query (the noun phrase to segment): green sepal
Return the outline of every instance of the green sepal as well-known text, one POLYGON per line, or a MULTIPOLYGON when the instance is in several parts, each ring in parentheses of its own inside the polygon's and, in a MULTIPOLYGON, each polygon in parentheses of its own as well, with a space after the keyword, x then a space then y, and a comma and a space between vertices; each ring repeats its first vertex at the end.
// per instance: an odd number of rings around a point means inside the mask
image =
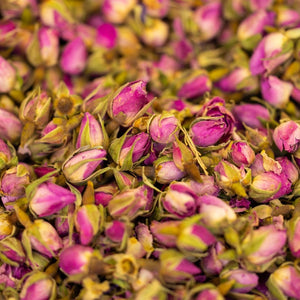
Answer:
POLYGON ((241 44, 243 48, 249 51, 255 49, 258 44, 262 38, 262 35, 259 33, 241 41, 241 44))

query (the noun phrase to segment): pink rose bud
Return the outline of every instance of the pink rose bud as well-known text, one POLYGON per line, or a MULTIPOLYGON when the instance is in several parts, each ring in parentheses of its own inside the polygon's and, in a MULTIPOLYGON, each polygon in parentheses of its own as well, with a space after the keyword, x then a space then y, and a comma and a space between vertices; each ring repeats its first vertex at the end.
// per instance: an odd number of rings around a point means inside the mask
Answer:
POLYGON ((146 82, 141 80, 132 82, 126 84, 120 88, 110 97, 108 107, 108 113, 111 118, 115 121, 121 125, 125 127, 129 127, 133 122, 133 121, 146 112, 150 104, 149 101, 150 99, 147 93, 146 88, 146 82))
POLYGON ((16 72, 15 70, 10 63, 1 56, 0 57, 0 76, 1 80, 0 93, 5 93, 9 92, 14 88, 16 81, 16 72))
POLYGON ((33 92, 32 94, 22 101, 19 112, 19 116, 21 121, 25 123, 27 121, 34 123, 39 130, 45 127, 49 121, 51 112, 51 97, 48 96, 46 92, 41 92, 38 90, 37 92, 33 92))
POLYGON ((287 104, 290 98, 293 89, 293 85, 289 82, 283 81, 278 78, 274 76, 270 76, 268 77, 262 78, 261 83, 261 92, 264 100, 265 100, 272 105, 277 108, 284 108, 287 104))
POLYGON ((280 28, 285 27, 298 27, 300 23, 300 16, 299 12, 295 9, 290 8, 289 6, 281 5, 277 7, 277 24, 280 28))
POLYGON ((224 201, 214 196, 209 195, 199 196, 199 202, 200 206, 199 213, 203 215, 203 220, 204 224, 211 228, 220 230, 221 223, 222 227, 235 221, 237 217, 233 209, 224 201))
POLYGON ((199 7, 195 12, 194 19, 197 24, 199 27, 201 34, 202 39, 205 40, 209 40, 215 37, 219 33, 221 28, 223 24, 222 15, 222 5, 220 1, 212 1, 199 7))
POLYGON ((37 271, 31 274, 26 280, 22 287, 20 294, 20 300, 32 300, 30 299, 43 300, 47 299, 51 300, 56 299, 57 294, 56 291, 57 289, 55 280, 49 275, 48 274, 44 272, 37 271))
POLYGON ((143 42, 147 45, 151 47, 159 47, 163 46, 166 42, 169 34, 169 28, 166 22, 156 18, 150 19, 149 17, 149 20, 146 20, 145 25, 141 33, 141 38, 143 42))
POLYGON ((82 245, 86 245, 90 243, 95 235, 97 234, 99 230, 100 218, 100 212, 98 207, 94 204, 88 204, 81 206, 77 211, 75 215, 75 224, 76 228, 80 235, 80 241, 82 245))
POLYGON ((166 16, 170 8, 170 0, 143 0, 142 2, 146 9, 146 14, 153 17, 162 18, 166 16))
POLYGON ((154 163, 155 169, 155 177, 157 182, 161 184, 167 184, 172 182, 173 181, 182 179, 186 174, 186 173, 182 171, 178 168, 177 167, 172 159, 165 156, 158 158, 154 163))
POLYGON ((235 164, 240 167, 240 166, 245 165, 243 166, 248 166, 252 164, 255 158, 255 153, 252 149, 247 142, 239 141, 232 144, 231 149, 230 156, 232 160, 234 163, 235 164))
POLYGON ((236 270, 231 270, 227 272, 223 272, 225 273, 221 275, 221 279, 234 280, 235 282, 231 290, 232 292, 241 293, 247 293, 249 292, 256 287, 257 287, 259 278, 255 273, 252 273, 242 269, 234 269, 236 270))
POLYGON ((191 188, 197 195, 197 196, 210 195, 217 196, 219 192, 220 188, 218 186, 215 182, 214 177, 212 176, 201 175, 202 182, 199 182, 192 180, 187 181, 187 182, 191 188))
POLYGON ((13 237, 9 237, 5 239, 0 241, 0 245, 1 257, 2 255, 6 258, 2 258, 6 261, 6 263, 13 265, 18 265, 18 263, 24 263, 26 260, 26 256, 24 251, 22 245, 21 241, 13 237))
POLYGON ((282 123, 278 126, 275 129, 273 133, 273 139, 276 145, 280 151, 284 151, 284 150, 290 153, 296 152, 299 146, 300 134, 300 127, 296 122, 292 121, 288 121, 283 123, 282 123))
POLYGON ((111 199, 112 199, 113 195, 117 193, 118 191, 117 185, 113 182, 112 183, 104 185, 101 186, 95 189, 95 196, 94 194, 95 200, 95 204, 98 205, 100 204, 106 207, 111 199))
POLYGON ((136 4, 136 0, 104 0, 103 4, 102 5, 102 12, 105 17, 106 20, 112 23, 119 24, 124 22, 127 16, 134 7, 136 4))
POLYGON ((150 226, 150 228, 151 232, 155 240, 160 244, 164 246, 169 248, 171 247, 175 247, 176 245, 177 238, 179 233, 179 227, 181 223, 180 221, 168 221, 160 222, 153 220, 150 226))
POLYGON ((62 241, 54 227, 49 223, 41 219, 37 219, 23 233, 23 237, 25 235, 29 237, 32 248, 42 254, 48 257, 52 257, 63 247, 62 241))
POLYGON ((117 31, 114 25, 113 25, 109 23, 102 23, 97 29, 97 35, 95 41, 97 45, 104 47, 107 49, 110 49, 115 47, 116 46, 117 38, 117 31))
MULTIPOLYGON (((86 150, 85 148, 75 152, 70 158, 65 161, 62 168, 64 175, 69 182, 74 183, 81 183, 92 178, 93 177, 97 176, 98 172, 96 170, 106 158, 106 154, 107 154, 105 150, 99 147, 95 148, 86 150)), ((100 172, 102 171, 100 168, 100 172)))
POLYGON ((291 297, 291 299, 299 299, 299 293, 300 279, 300 275, 299 270, 295 268, 292 264, 282 265, 270 275, 266 284, 272 296, 276 299, 286 299, 291 297))
POLYGON ((38 38, 40 49, 41 60, 45 66, 50 67, 56 65, 58 61, 59 51, 59 40, 57 32, 54 29, 43 27, 38 31, 38 38))
POLYGON ((137 162, 146 158, 145 155, 148 154, 150 145, 150 136, 146 133, 142 132, 131 136, 126 134, 119 138, 114 140, 110 145, 108 152, 116 163, 118 163, 122 168, 122 170, 127 170, 132 168, 133 164, 137 162))
POLYGON ((93 48, 95 43, 97 32, 96 28, 84 23, 80 23, 75 25, 76 27, 76 32, 80 38, 81 38, 88 49, 93 48))
MULTIPOLYGON (((3 109, 0 108, 0 138, 6 140, 10 141, 11 143, 15 143, 19 141, 21 135, 22 129, 22 124, 18 118, 12 113, 3 109)), ((0 60, 0 65, 1 63, 1 58, 0 60)))
POLYGON ((117 220, 113 220, 113 221, 107 224, 105 230, 105 236, 110 240, 116 243, 121 243, 123 240, 125 236, 126 230, 126 224, 123 222, 117 220))
POLYGON ((194 215, 196 210, 197 205, 196 202, 197 196, 187 183, 183 182, 172 182, 169 186, 164 197, 162 199, 162 203, 165 209, 170 213, 180 218, 188 217, 194 215))
POLYGON ((159 258, 161 264, 161 268, 160 272, 164 280, 169 283, 177 283, 184 282, 189 279, 193 278, 193 276, 201 273, 201 270, 197 266, 187 259, 185 257, 183 254, 173 249, 165 250, 161 253, 159 258))
POLYGON ((195 145, 201 147, 206 147, 225 142, 229 139, 233 131, 234 127, 234 118, 232 114, 225 108, 225 101, 219 97, 215 97, 205 104, 204 105, 199 113, 200 117, 196 119, 191 123, 190 130, 190 134, 195 145))
POLYGON ((253 75, 263 74, 267 73, 267 74, 271 73, 274 69, 283 63, 292 55, 293 49, 293 45, 292 41, 288 39, 285 35, 279 32, 275 32, 269 34, 262 39, 259 43, 251 57, 250 62, 250 70, 253 75))
POLYGON ((253 11, 254 11, 262 9, 266 9, 270 8, 274 1, 275 0, 268 0, 264 1, 260 0, 249 0, 249 4, 248 2, 249 8, 253 11))
POLYGON ((283 250, 287 237, 286 230, 277 228, 275 225, 267 225, 251 231, 244 239, 241 246, 242 248, 243 256, 248 263, 258 266, 268 263, 283 250))
POLYGON ((40 184, 32 191, 31 195, 31 199, 29 204, 30 208, 34 213, 40 217, 48 216, 54 214, 58 212, 66 206, 75 202, 76 198, 75 194, 74 194, 69 190, 53 183, 51 181, 47 181, 40 184))
POLYGON ((263 10, 258 10, 250 15, 241 22, 238 28, 237 35, 239 40, 243 40, 248 39, 256 35, 261 34, 263 33, 266 26, 272 26, 274 25, 275 17, 276 16, 274 12, 270 12, 263 10))
POLYGON ((82 273, 87 273, 88 269, 89 262, 93 252, 93 248, 80 245, 72 245, 62 251, 59 256, 59 265, 62 271, 68 275, 74 275, 82 273))
POLYGON ((201 253, 207 250, 209 246, 213 245, 216 241, 216 239, 212 233, 205 227, 197 223, 197 221, 192 222, 192 220, 187 220, 182 222, 180 226, 179 233, 176 243, 178 248, 184 253, 201 253))
POLYGON ((17 164, 17 159, 14 147, 9 144, 7 144, 4 140, 0 139, 0 170, 4 168, 6 166, 12 166, 17 164))
POLYGON ((137 239, 140 243, 147 254, 147 256, 148 258, 153 251, 154 251, 153 242, 153 236, 150 231, 149 227, 146 224, 140 223, 135 227, 136 236, 137 234, 137 239))
POLYGON ((282 169, 282 171, 280 175, 281 177, 285 177, 291 184, 295 184, 299 177, 299 173, 297 168, 296 167, 288 158, 289 157, 278 157, 277 156, 276 161, 279 162, 282 169))
POLYGON ((287 223, 288 233, 288 244, 293 256, 299 259, 300 255, 300 217, 295 214, 294 215, 287 223))
POLYGON ((232 111, 233 114, 237 121, 246 125, 252 128, 256 128, 260 129, 264 128, 262 123, 261 120, 266 121, 270 120, 270 114, 267 108, 259 104, 241 104, 239 105, 235 105, 232 111))
POLYGON ((68 74, 73 75, 77 75, 83 72, 85 68, 86 64, 87 56, 87 52, 86 47, 84 43, 81 38, 75 38, 75 39, 69 42, 64 48, 61 56, 60 65, 63 71, 68 74))
POLYGON ((14 45, 17 41, 16 38, 17 32, 16 27, 17 29, 15 22, 14 22, 11 20, 5 20, 0 22, 0 45, 5 47, 9 47, 14 45))
POLYGON ((178 97, 183 98, 190 98, 199 97, 203 95, 205 93, 211 90, 212 84, 210 80, 207 75, 199 75, 193 77, 186 82, 184 82, 182 86, 177 93, 178 97))
POLYGON ((149 212, 152 207, 153 201, 153 190, 145 185, 141 185, 140 187, 133 189, 128 189, 121 192, 113 197, 108 204, 108 210, 110 214, 113 218, 119 218, 123 216, 127 216, 131 220, 135 218, 140 215, 142 215, 149 212))
POLYGON ((149 132, 150 135, 152 139, 153 140, 158 143, 165 144, 175 141, 175 139, 178 135, 179 128, 178 127, 178 122, 177 118, 173 115, 165 113, 163 114, 157 115, 150 121, 149 132))
POLYGON ((215 300, 223 300, 225 299, 218 289, 217 288, 212 286, 213 287, 202 288, 204 289, 200 291, 195 299, 196 300, 208 300, 206 299, 215 300))
POLYGON ((86 146, 94 147, 97 146, 103 146, 103 147, 107 146, 108 142, 108 138, 105 131, 104 126, 98 122, 94 116, 87 112, 86 112, 82 120, 79 131, 78 138, 77 136, 76 148, 80 148, 86 146))

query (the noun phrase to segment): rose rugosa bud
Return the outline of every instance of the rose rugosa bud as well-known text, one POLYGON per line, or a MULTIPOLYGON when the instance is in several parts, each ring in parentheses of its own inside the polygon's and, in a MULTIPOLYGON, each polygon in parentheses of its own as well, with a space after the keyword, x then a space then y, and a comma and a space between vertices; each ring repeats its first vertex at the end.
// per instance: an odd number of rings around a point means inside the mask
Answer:
POLYGON ((51 110, 51 99, 46 92, 42 92, 39 90, 36 92, 34 92, 22 101, 19 112, 19 116, 23 123, 27 121, 34 123, 38 129, 43 129, 47 124, 49 122, 51 110))
POLYGON ((190 130, 190 134, 192 139, 196 146, 203 147, 211 146, 217 144, 226 142, 230 137, 233 131, 235 121, 233 116, 225 107, 225 101, 219 97, 215 97, 205 104, 204 105, 199 113, 200 117, 196 119, 191 123, 190 130))
MULTIPOLYGON (((0 93, 5 93, 10 92, 13 88, 16 82, 16 70, 12 67, 10 63, 1 56, 0 57, 0 76, 1 80, 0 93)), ((1 123, 2 125, 2 120, 1 123)))
POLYGON ((198 25, 201 32, 201 36, 203 40, 209 40, 213 38, 219 33, 223 23, 222 16, 222 5, 220 1, 213 1, 199 7, 195 12, 194 19, 197 24, 198 25))
POLYGON ((107 207, 108 204, 111 199, 112 199, 113 195, 117 193, 119 189, 118 189, 117 185, 113 182, 112 183, 105 185, 99 187, 95 189, 94 194, 95 200, 95 204, 98 205, 100 204, 104 206, 105 207, 107 207))
POLYGON ((178 122, 177 118, 173 115, 172 114, 164 113, 165 114, 158 115, 151 119, 148 131, 152 139, 153 140, 158 143, 163 144, 167 144, 174 141, 178 135, 178 122))
POLYGON ((153 201, 153 189, 152 189, 145 185, 143 185, 137 188, 125 190, 116 195, 112 198, 108 204, 108 210, 110 214, 113 218, 118 218, 123 216, 127 216, 131 220, 135 218, 140 215, 142 215, 149 212, 152 207, 153 201))
POLYGON ((188 184, 184 182, 172 182, 169 186, 164 197, 162 199, 162 203, 165 209, 170 213, 180 218, 188 217, 194 215, 197 207, 197 196, 188 184))
POLYGON ((299 295, 300 275, 299 270, 294 267, 294 266, 290 264, 286 264, 281 266, 271 274, 266 284, 274 299, 286 299, 288 298, 299 299, 299 295))
POLYGON ((184 255, 176 250, 171 249, 169 250, 164 250, 160 255, 159 260, 160 258, 161 267, 160 272, 166 282, 171 283, 177 283, 184 282, 189 279, 196 275, 201 273, 201 270, 195 265, 187 259, 186 259, 184 255))
POLYGON ((168 37, 169 33, 169 28, 166 22, 156 18, 151 18, 147 17, 146 22, 145 21, 141 36, 142 41, 148 46, 153 47, 160 47, 164 45, 168 37))
POLYGON ((290 40, 283 34, 279 32, 275 32, 269 34, 262 39, 254 51, 251 57, 250 62, 250 69, 252 74, 255 75, 270 73, 277 67, 283 63, 292 55, 293 51, 293 42, 290 40))
POLYGON ((64 175, 68 181, 75 184, 79 184, 86 181, 91 179, 91 178, 101 174, 104 169, 96 170, 106 158, 106 151, 100 147, 95 147, 94 149, 88 149, 82 148, 74 153, 71 157, 66 160, 62 168, 64 175))
POLYGON ((173 181, 182 179, 186 174, 186 173, 182 171, 178 168, 177 167, 172 159, 166 156, 163 156, 158 159, 154 162, 155 170, 155 177, 157 182, 161 184, 167 184, 172 182, 173 181))
POLYGON ((102 123, 98 122, 94 116, 87 112, 86 112, 83 117, 80 127, 78 137, 77 136, 76 148, 80 148, 86 146, 94 147, 98 146, 102 146, 107 149, 108 143, 108 138, 104 127, 102 123))
POLYGON ((65 274, 70 275, 74 275, 82 273, 86 273, 88 270, 89 263, 93 252, 93 248, 85 246, 79 245, 73 245, 69 247, 64 249, 63 250, 59 256, 59 265, 61 269, 65 274))
POLYGON ((223 229, 227 223, 229 224, 235 221, 237 217, 233 209, 224 201, 214 196, 209 195, 199 196, 199 206, 200 204, 199 213, 203 215, 203 219, 204 224, 211 228, 215 230, 220 229, 221 224, 223 229))
POLYGON ((6 263, 10 264, 11 265, 18 266, 20 262, 21 263, 24 263, 26 260, 26 256, 23 249, 21 241, 13 237, 9 237, 5 239, 0 241, 0 259, 6 263))
POLYGON ((265 100, 273 106, 277 108, 284 108, 287 104, 292 93, 293 87, 291 83, 281 80, 275 76, 270 76, 268 77, 262 78, 261 83, 261 92, 264 100, 265 100))
POLYGON ((87 52, 86 47, 84 43, 81 38, 78 37, 68 43, 63 50, 61 57, 60 64, 61 67, 64 72, 71 75, 77 75, 83 72, 86 66, 87 60, 87 52))
POLYGON ((277 24, 280 28, 285 27, 298 27, 300 23, 300 16, 299 12, 295 9, 292 9, 288 6, 283 5, 279 5, 276 10, 277 14, 277 24))
POLYGON ((110 240, 115 243, 121 243, 123 240, 126 234, 126 224, 123 222, 117 220, 113 220, 113 221, 107 224, 105 230, 105 236, 110 240))
POLYGON ((109 23, 103 23, 97 27, 97 33, 95 41, 97 45, 104 47, 107 49, 111 49, 115 47, 117 40, 117 32, 116 27, 109 23))
POLYGON ((261 266, 264 264, 270 263, 274 257, 278 255, 283 249, 286 242, 287 237, 286 230, 277 228, 275 225, 267 225, 254 230, 247 235, 242 242, 241 246, 242 248, 242 255, 244 259, 252 265, 261 266))
POLYGON ((197 195, 197 196, 210 195, 217 196, 219 193, 220 188, 218 186, 215 182, 215 180, 213 176, 211 176, 201 175, 201 182, 198 182, 194 180, 191 180, 187 181, 187 182, 191 188, 197 195))
POLYGON ((7 166, 13 166, 17 164, 18 160, 17 156, 16 155, 15 150, 13 146, 5 142, 4 140, 0 139, 0 170, 4 169, 7 166))
POLYGON ((15 45, 17 41, 16 40, 17 31, 17 27, 14 21, 10 20, 2 20, 0 23, 0 45, 6 47, 10 47, 15 45))
POLYGON ((278 126, 275 129, 273 133, 273 139, 276 145, 280 151, 284 150, 290 153, 296 152, 299 146, 300 136, 300 127, 296 122, 292 121, 288 121, 283 123, 282 123, 278 126))
POLYGON ((109 99, 108 109, 107 111, 110 117, 115 121, 121 125, 125 127, 129 127, 135 120, 146 112, 150 105, 150 98, 146 90, 146 82, 139 80, 132 82, 128 83, 118 89, 109 99))
POLYGON ((74 203, 77 197, 69 190, 53 183, 50 181, 46 181, 37 186, 31 193, 29 207, 34 213, 40 217, 49 216, 55 214, 68 205, 74 203))
POLYGON ((205 283, 203 287, 201 290, 197 295, 195 298, 195 300, 208 300, 206 299, 215 300, 223 300, 225 299, 218 289, 215 287, 214 286, 210 287, 211 286, 205 287, 205 283))
POLYGON ((221 275, 221 279, 234 280, 235 282, 232 287, 231 291, 233 292, 240 293, 247 293, 254 289, 258 284, 259 277, 254 273, 252 273, 242 269, 234 269, 236 270, 231 270, 222 274, 221 275))
MULTIPOLYGON (((21 135, 22 129, 22 124, 18 118, 12 113, 3 109, 0 108, 0 125, 1 123, 0 130, 0 138, 6 140, 10 141, 11 143, 15 143, 19 141, 21 135)), ((0 69, 1 67, 1 59, 0 61, 0 69)), ((0 78, 2 78, 1 75, 1 71, 0 74, 0 78)))
POLYGON ((88 204, 81 206, 77 211, 75 217, 75 224, 76 228, 80 235, 80 241, 82 245, 86 245, 90 243, 95 235, 97 234, 99 230, 100 218, 101 217, 99 209, 96 205, 92 204, 88 204))
POLYGON ((104 0, 104 1, 102 5, 102 12, 105 17, 106 20, 110 22, 115 24, 119 24, 124 22, 127 16, 134 7, 136 4, 136 0, 104 0))
POLYGON ((250 166, 253 162, 255 158, 255 153, 252 149, 247 142, 242 141, 238 141, 238 142, 233 143, 231 147, 230 156, 233 162, 239 167, 243 165, 246 166, 250 166))
POLYGON ((21 290, 20 295, 20 299, 23 300, 31 300, 29 299, 44 300, 46 299, 51 300, 55 300, 57 295, 56 293, 57 289, 55 280, 49 275, 43 272, 38 271, 27 277, 25 282, 21 290))

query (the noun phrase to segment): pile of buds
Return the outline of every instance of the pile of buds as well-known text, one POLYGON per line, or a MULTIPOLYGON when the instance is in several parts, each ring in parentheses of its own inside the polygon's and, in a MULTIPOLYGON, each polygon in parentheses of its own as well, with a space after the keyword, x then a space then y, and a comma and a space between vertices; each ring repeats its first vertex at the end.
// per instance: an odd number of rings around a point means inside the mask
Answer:
POLYGON ((21 300, 118 300, 125 299, 148 300, 271 300, 300 299, 300 41, 300 2, 296 0, 85 0, 0 0, 0 299, 21 300))

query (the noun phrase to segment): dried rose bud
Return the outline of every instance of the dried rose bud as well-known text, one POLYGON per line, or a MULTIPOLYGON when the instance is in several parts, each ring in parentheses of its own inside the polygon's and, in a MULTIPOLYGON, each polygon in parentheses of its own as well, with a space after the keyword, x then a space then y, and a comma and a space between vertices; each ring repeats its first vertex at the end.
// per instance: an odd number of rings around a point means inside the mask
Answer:
POLYGON ((155 170, 155 177, 157 182, 161 184, 167 184, 172 182, 173 181, 182 179, 186 174, 186 173, 182 171, 178 168, 177 167, 172 159, 166 156, 163 156, 158 159, 154 162, 155 170))
POLYGON ((116 220, 111 221, 113 222, 107 223, 105 230, 105 236, 109 238, 112 241, 116 243, 121 243, 123 240, 125 236, 126 232, 126 224, 123 222, 116 220))
POLYGON ((22 101, 19 112, 20 121, 21 119, 23 122, 30 121, 36 125, 39 130, 45 127, 49 121, 50 117, 51 109, 51 99, 46 92, 42 92, 39 90, 33 93, 22 101))
POLYGON ((218 186, 215 182, 214 177, 212 176, 201 175, 201 182, 199 182, 192 180, 187 181, 187 182, 191 188, 197 195, 198 196, 202 196, 206 194, 209 195, 217 196, 219 192, 220 188, 218 186))
POLYGON ((25 235, 29 238, 32 248, 36 250, 40 253, 48 257, 53 257, 62 247, 62 241, 54 227, 49 223, 41 219, 37 219, 23 231, 23 239, 25 235))
POLYGON ((255 75, 263 74, 272 72, 273 70, 284 62, 292 55, 293 49, 293 45, 292 41, 288 39, 285 35, 279 32, 273 32, 264 37, 260 42, 254 51, 251 57, 250 62, 250 69, 252 74, 255 75))
POLYGON ((108 143, 108 138, 105 131, 104 127, 98 122, 94 116, 87 112, 86 112, 83 117, 80 127, 78 137, 77 136, 76 148, 87 146, 93 147, 97 146, 101 146, 106 147, 108 143))
POLYGON ((114 48, 116 46, 117 38, 117 31, 114 25, 113 25, 109 23, 103 23, 97 27, 97 34, 95 40, 96 44, 100 46, 104 47, 108 49, 114 48))
POLYGON ((254 289, 258 284, 259 277, 254 273, 252 273, 242 269, 235 269, 223 273, 222 275, 221 273, 221 279, 234 280, 235 282, 231 290, 232 292, 243 293, 247 293, 254 289))
POLYGON ((300 226, 300 217, 299 217, 296 215, 295 215, 287 222, 288 236, 288 244, 293 256, 297 258, 299 258, 300 256, 300 238, 299 234, 300 226))
POLYGON ((187 183, 183 182, 172 182, 169 186, 164 197, 162 199, 162 203, 165 209, 170 213, 180 218, 188 217, 194 215, 196 210, 197 206, 196 202, 197 196, 187 183))
POLYGON ((201 36, 203 40, 209 40, 215 37, 219 33, 223 23, 222 16, 222 6, 220 1, 212 1, 214 2, 207 3, 203 5, 196 10, 194 15, 194 19, 197 24, 198 25, 201 32, 201 36))
POLYGON ((113 195, 117 193, 118 191, 117 185, 114 182, 109 184, 101 186, 95 189, 95 196, 94 194, 95 200, 95 204, 98 205, 100 204, 106 207, 111 199, 112 199, 113 195))
POLYGON ((267 108, 259 104, 241 104, 234 106, 234 107, 232 111, 233 114, 236 119, 237 120, 241 123, 243 123, 248 126, 252 128, 256 128, 260 129, 264 128, 261 121, 266 121, 270 120, 270 114, 267 108))
POLYGON ((150 256, 150 254, 154 251, 153 242, 153 236, 150 231, 148 226, 146 224, 140 223, 135 227, 136 236, 137 234, 137 239, 140 243, 142 246, 144 251, 146 251, 147 255, 150 256))
POLYGON ((24 263, 26 259, 26 257, 21 241, 13 237, 9 237, 5 239, 0 241, 0 243, 1 259, 7 263, 13 265, 18 265, 18 263, 24 263))
POLYGON ((5 93, 9 92, 13 89, 16 82, 16 72, 15 70, 10 63, 1 56, 0 57, 0 74, 1 82, 0 93, 5 93))
POLYGON ((290 8, 289 6, 283 5, 279 5, 276 10, 277 16, 276 20, 277 26, 281 27, 279 28, 286 27, 298 27, 298 26, 300 23, 300 16, 299 12, 295 9, 290 8))
POLYGON ((242 41, 263 33, 266 26, 273 26, 274 24, 276 14, 274 12, 270 12, 265 10, 260 10, 253 13, 243 20, 239 25, 237 33, 238 39, 242 41))
POLYGON ((204 300, 208 299, 213 300, 223 300, 225 299, 218 289, 215 287, 214 286, 210 287, 205 287, 205 284, 203 288, 200 292, 199 292, 195 299, 196 300, 204 300))
POLYGON ((180 221, 168 221, 160 222, 153 220, 150 226, 150 228, 151 232, 155 240, 159 242, 161 244, 167 247, 175 247, 178 234, 179 234, 179 229, 180 221))
POLYGON ((179 228, 179 232, 176 243, 178 248, 184 253, 201 253, 207 250, 209 246, 213 245, 216 241, 216 239, 212 233, 205 227, 199 224, 198 223, 199 217, 195 214, 195 218, 187 219, 181 223, 179 228))
POLYGON ((201 270, 197 266, 187 259, 185 257, 183 254, 173 249, 168 249, 170 250, 165 250, 161 253, 159 258, 161 265, 160 273, 163 277, 166 282, 171 283, 177 283, 184 282, 189 279, 193 277, 193 275, 200 274, 201 270))
POLYGON ((80 241, 82 245, 86 245, 90 243, 95 235, 97 234, 99 230, 100 218, 100 212, 98 207, 94 204, 86 204, 77 209, 77 210, 75 214, 75 224, 76 228, 80 235, 80 241))
POLYGON ((0 240, 4 239, 14 234, 16 228, 10 214, 7 213, 7 212, 0 210, 0 240))
POLYGON ((142 29, 141 34, 141 38, 143 42, 147 45, 151 47, 159 47, 163 46, 166 42, 169 34, 169 28, 166 22, 156 18, 151 19, 147 18, 145 23, 145 27, 143 28, 142 29))
MULTIPOLYGON (((1 123, 0 130, 0 138, 6 140, 10 141, 11 143, 15 143, 19 141, 21 135, 22 129, 22 124, 18 118, 12 113, 3 109, 0 108, 0 125, 1 123)), ((0 58, 0 69, 1 67, 1 56, 0 58)), ((0 76, 1 78, 1 73, 0 76)))
POLYGON ((199 196, 199 206, 200 204, 199 213, 203 215, 203 220, 204 224, 210 228, 217 229, 221 229, 220 226, 224 227, 226 223, 227 225, 235 221, 237 217, 233 209, 224 201, 214 196, 209 195, 199 196))
POLYGON ((62 69, 65 73, 73 75, 77 75, 83 72, 86 66, 87 56, 87 52, 86 47, 84 43, 81 38, 78 37, 68 43, 64 48, 61 57, 60 61, 60 65, 62 69))
POLYGON ((292 121, 288 121, 283 123, 282 123, 278 126, 275 129, 273 133, 273 139, 276 145, 280 151, 284 150, 290 153, 296 152, 299 146, 300 134, 300 127, 296 122, 292 121))
POLYGON ((167 144, 171 142, 174 142, 176 137, 178 136, 178 121, 176 117, 174 115, 166 113, 162 113, 164 114, 157 115, 152 119, 151 119, 149 127, 149 133, 151 137, 155 142, 163 144, 167 144))
POLYGON ((182 86, 177 93, 178 97, 183 98, 190 98, 199 97, 203 95, 205 93, 211 90, 212 84, 207 75, 197 75, 199 76, 194 76, 191 78, 186 82, 184 82, 182 86))
POLYGON ((81 183, 95 176, 98 174, 96 170, 99 165, 106 159, 106 151, 100 147, 96 147, 92 149, 82 149, 76 152, 69 158, 64 163, 62 168, 64 175, 69 182, 74 183, 81 183))
POLYGON ((294 267, 294 266, 290 264, 286 264, 281 266, 270 275, 266 284, 272 296, 276 299, 286 299, 289 297, 296 299, 299 299, 299 291, 298 287, 300 283, 300 275, 299 270, 294 267))
POLYGON ((272 105, 277 108, 284 108, 287 104, 291 95, 293 89, 293 85, 291 83, 281 80, 275 76, 271 76, 263 78, 262 77, 261 84, 261 92, 264 100, 265 100, 272 105))
POLYGON ((110 214, 113 218, 118 218, 122 216, 127 216, 131 220, 135 218, 140 215, 142 215, 149 212, 152 207, 153 201, 153 189, 152 189, 145 185, 141 185, 139 188, 125 190, 116 195, 112 198, 108 204, 108 210, 110 214))
POLYGON ((87 272, 90 259, 92 255, 93 251, 94 250, 90 247, 79 245, 73 245, 66 248, 60 253, 59 258, 59 265, 62 271, 67 274, 70 275, 81 274, 79 273, 87 272))
POLYGON ((147 110, 149 106, 149 102, 150 98, 146 90, 146 82, 140 80, 128 83, 121 87, 110 97, 108 107, 108 113, 111 118, 115 121, 121 125, 125 127, 129 127, 133 122, 136 119, 141 115, 147 110))
POLYGON ((247 142, 242 141, 238 141, 238 142, 233 143, 230 150, 230 156, 233 162, 238 166, 243 166, 241 165, 247 166, 251 165, 253 162, 255 158, 255 153, 252 149, 247 142))
POLYGON ((2 169, 6 166, 12 166, 17 164, 18 159, 16 155, 14 147, 11 145, 6 143, 4 140, 0 139, 0 170, 2 169))
POLYGON ((243 240, 241 245, 244 259, 251 264, 261 266, 264 264, 268 263, 283 250, 287 237, 286 230, 278 228, 274 225, 267 225, 254 230, 248 234, 243 240))
POLYGON ((146 14, 151 16, 154 17, 162 18, 165 17, 168 12, 170 8, 170 0, 143 0, 142 2, 144 5, 146 9, 146 14))
POLYGON ((16 29, 17 27, 14 21, 10 20, 4 20, 0 22, 0 45, 3 46, 8 47, 12 46, 16 44, 16 37, 17 31, 16 29))
POLYGON ((20 294, 20 299, 23 300, 28 300, 32 299, 41 300, 46 300, 44 299, 52 300, 56 299, 57 294, 56 291, 57 289, 55 280, 49 275, 44 272, 42 272, 36 271, 26 278, 26 280, 23 285, 20 294))
POLYGON ((47 181, 40 184, 31 192, 29 206, 34 213, 40 217, 48 216, 54 214, 58 212, 66 206, 75 202, 76 198, 75 194, 74 194, 69 190, 53 183, 51 181, 47 181))
POLYGON ((102 12, 104 15, 106 20, 112 23, 119 24, 124 22, 127 16, 134 7, 136 4, 136 0, 104 0, 103 4, 102 5, 102 12))

